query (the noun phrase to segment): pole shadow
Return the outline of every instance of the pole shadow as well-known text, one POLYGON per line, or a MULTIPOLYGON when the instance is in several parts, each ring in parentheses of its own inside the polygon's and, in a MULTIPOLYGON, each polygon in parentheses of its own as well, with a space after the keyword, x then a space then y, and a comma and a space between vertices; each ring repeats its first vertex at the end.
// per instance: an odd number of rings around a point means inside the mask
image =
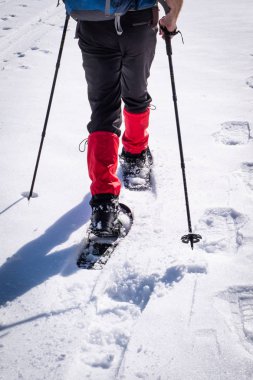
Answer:
POLYGON ((10 209, 24 199, 26 198, 22 195, 23 196, 8 206, 4 209, 0 211, 0 215, 4 213, 10 209))
MULTIPOLYGON (((9 330, 18 326, 28 323, 34 322, 37 320, 45 318, 50 318, 56 316, 62 315, 67 313, 71 313, 72 311, 77 310, 80 308, 78 307, 72 307, 65 309, 61 310, 53 311, 46 313, 41 313, 37 315, 21 320, 16 322, 4 325, 0 325, 0 332, 1 332, 7 329, 9 330)), ((3 334, 0 338, 4 336, 3 334)))
MULTIPOLYGON (((91 194, 87 194, 81 203, 80 203, 61 217, 52 225, 46 230, 44 234, 26 244, 10 257, 0 268, 0 306, 14 300, 28 291, 47 280, 51 277, 61 273, 63 267, 67 259, 76 251, 78 244, 72 246, 55 252, 51 252, 54 248, 68 240, 69 236, 87 222, 90 217, 90 209, 88 202, 91 194)), ((78 269, 73 265, 71 271, 65 272, 65 276, 69 275, 78 269)))

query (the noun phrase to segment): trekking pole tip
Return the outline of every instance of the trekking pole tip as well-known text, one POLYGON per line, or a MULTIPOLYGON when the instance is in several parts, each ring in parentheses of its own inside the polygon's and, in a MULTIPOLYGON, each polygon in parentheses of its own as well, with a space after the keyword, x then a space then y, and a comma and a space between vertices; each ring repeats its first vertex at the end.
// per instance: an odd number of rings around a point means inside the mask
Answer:
POLYGON ((189 233, 189 234, 182 236, 181 239, 182 242, 188 244, 190 242, 191 249, 193 250, 194 246, 194 243, 198 243, 202 238, 202 236, 198 234, 189 233))
POLYGON ((38 196, 38 194, 34 192, 30 193, 32 192, 23 192, 21 193, 22 197, 29 199, 28 200, 29 202, 31 198, 37 198, 38 196))

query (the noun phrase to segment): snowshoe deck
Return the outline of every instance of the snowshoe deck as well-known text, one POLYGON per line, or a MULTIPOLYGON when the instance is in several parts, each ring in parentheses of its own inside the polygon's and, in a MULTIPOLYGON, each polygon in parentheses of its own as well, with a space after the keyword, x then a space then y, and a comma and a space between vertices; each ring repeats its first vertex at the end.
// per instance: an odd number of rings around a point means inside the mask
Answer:
POLYGON ((107 262, 113 253, 115 249, 128 233, 130 231, 133 221, 133 216, 131 210, 124 204, 120 203, 120 208, 119 219, 122 226, 119 236, 111 237, 102 237, 96 236, 89 232, 87 237, 82 245, 82 248, 77 260, 77 267, 84 269, 90 269, 101 270, 107 262))

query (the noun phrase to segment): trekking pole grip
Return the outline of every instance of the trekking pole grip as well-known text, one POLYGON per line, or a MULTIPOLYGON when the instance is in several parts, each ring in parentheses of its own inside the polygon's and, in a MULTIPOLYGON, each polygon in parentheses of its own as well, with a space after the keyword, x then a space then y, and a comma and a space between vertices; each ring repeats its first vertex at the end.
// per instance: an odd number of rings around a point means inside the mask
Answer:
POLYGON ((169 31, 166 28, 165 35, 166 51, 168 56, 171 56, 172 54, 172 45, 171 41, 172 37, 169 31))

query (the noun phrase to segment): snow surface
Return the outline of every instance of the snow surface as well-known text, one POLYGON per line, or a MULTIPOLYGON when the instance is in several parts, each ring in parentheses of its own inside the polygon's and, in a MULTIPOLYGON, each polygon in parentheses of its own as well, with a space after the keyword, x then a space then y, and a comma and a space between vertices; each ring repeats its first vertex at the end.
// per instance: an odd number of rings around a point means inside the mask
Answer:
POLYGON ((123 379, 172 380, 246 380, 253 379, 253 153, 252 149, 253 97, 253 12, 252 1, 197 0, 185 3, 178 25, 184 34, 185 46, 178 37, 173 39, 173 57, 187 173, 191 211, 195 231, 202 234, 203 240, 193 250, 180 242, 180 237, 187 232, 185 209, 167 58, 163 39, 159 39, 149 87, 156 109, 151 115, 150 146, 154 157, 153 192, 138 193, 122 190, 121 200, 133 209, 135 221, 129 234, 103 271, 85 271, 76 269, 75 260, 90 217, 89 201, 90 197, 85 154, 78 153, 78 144, 87 136, 86 127, 90 112, 80 54, 74 35, 75 21, 70 23, 35 189, 39 196, 28 202, 21 194, 29 190, 39 144, 65 16, 64 8, 49 0, 0 0, 0 70, 1 80, 0 153, 1 196, 0 204, 1 245, 0 266, 0 379, 101 380, 123 379))

